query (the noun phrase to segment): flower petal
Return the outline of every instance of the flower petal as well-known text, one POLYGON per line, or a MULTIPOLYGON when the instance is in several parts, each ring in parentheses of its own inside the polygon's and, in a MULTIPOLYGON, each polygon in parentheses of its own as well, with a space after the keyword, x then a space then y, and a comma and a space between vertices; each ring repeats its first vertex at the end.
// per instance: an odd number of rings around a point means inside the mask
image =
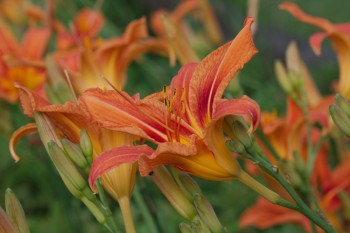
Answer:
POLYGON ((259 198, 257 204, 252 207, 248 208, 243 214, 240 219, 240 226, 243 227, 250 226, 254 226, 260 229, 266 229, 270 227, 287 223, 291 223, 298 224, 304 227, 308 232, 312 232, 312 230, 308 219, 298 212, 288 209, 284 207, 273 204, 262 198, 259 198))
POLYGON ((124 146, 115 148, 104 152, 95 159, 92 165, 89 177, 89 184, 91 188, 94 192, 97 192, 95 185, 96 179, 111 169, 116 167, 124 163, 131 163, 136 162, 141 155, 149 155, 153 153, 152 149, 146 145, 141 145, 139 146, 124 146))
POLYGON ((32 123, 30 123, 26 125, 21 127, 15 131, 12 135, 10 139, 9 146, 10 153, 12 157, 16 162, 20 160, 20 159, 16 152, 15 151, 15 146, 19 140, 20 139, 25 135, 27 135, 37 131, 37 127, 36 124, 32 123))
POLYGON ((216 102, 221 98, 224 91, 230 81, 237 71, 243 67, 257 51, 252 40, 252 35, 250 27, 254 20, 251 18, 247 18, 244 28, 240 32, 233 41, 222 46, 210 54, 203 60, 198 65, 190 82, 190 88, 188 96, 191 110, 199 123, 203 126, 207 124, 216 108, 216 102))
POLYGON ((114 130, 122 131, 148 139, 156 143, 159 142, 163 142, 167 141, 165 118, 164 113, 166 112, 164 106, 161 102, 150 99, 142 101, 136 100, 129 96, 125 93, 120 91, 103 91, 99 89, 92 89, 85 92, 80 96, 79 100, 81 108, 88 114, 90 115, 93 121, 98 123, 102 127, 114 130))
POLYGON ((253 100, 246 96, 237 99, 225 100, 221 100, 217 101, 217 107, 213 113, 212 121, 213 120, 217 120, 228 115, 241 116, 245 118, 249 122, 251 126, 250 128, 250 132, 254 131, 257 127, 259 123, 260 119, 260 108, 258 104, 253 100))
POLYGON ((21 44, 23 56, 28 60, 33 59, 38 59, 42 58, 49 41, 50 35, 51 34, 49 29, 47 28, 30 28, 25 34, 21 44))
POLYGON ((75 18, 73 23, 74 25, 75 32, 78 36, 83 37, 93 38, 94 37, 98 34, 102 27, 104 23, 104 18, 102 14, 100 12, 86 8, 81 10, 75 18))

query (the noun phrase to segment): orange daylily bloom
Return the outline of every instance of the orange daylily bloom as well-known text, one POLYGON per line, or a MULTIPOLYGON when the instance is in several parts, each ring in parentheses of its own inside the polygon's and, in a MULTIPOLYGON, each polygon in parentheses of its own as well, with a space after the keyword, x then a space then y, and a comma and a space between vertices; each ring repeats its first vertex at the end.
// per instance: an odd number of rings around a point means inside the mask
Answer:
POLYGON ((20 44, 16 40, 14 36, 6 26, 0 21, 0 98, 3 98, 12 103, 17 102, 18 94, 16 88, 14 87, 14 83, 18 83, 33 90, 41 90, 46 79, 46 77, 42 57, 45 51, 50 35, 50 30, 46 28, 31 28, 26 31, 20 44))
POLYGON ((266 229, 275 226, 288 223, 291 224, 296 224, 301 226, 309 233, 313 232, 310 223, 309 219, 302 214, 296 211, 277 205, 275 205, 261 198, 258 198, 257 202, 254 206, 249 208, 241 215, 239 223, 240 227, 244 227, 253 226, 259 229, 266 229))
POLYGON ((58 53, 54 55, 56 60, 61 67, 68 70, 71 76, 71 80, 74 88, 77 93, 81 93, 88 88, 101 87, 110 88, 107 84, 105 80, 106 79, 114 86, 119 88, 125 85, 126 79, 126 70, 128 66, 132 61, 143 53, 150 51, 156 53, 169 55, 171 62, 175 59, 174 55, 168 45, 164 44, 160 39, 154 38, 148 36, 145 18, 141 18, 130 22, 123 35, 119 37, 109 39, 105 41, 101 41, 97 44, 91 45, 93 46, 88 45, 84 47, 76 49, 68 53, 58 53))
POLYGON ((90 41, 97 36, 101 29, 104 23, 104 19, 103 15, 99 12, 88 8, 85 8, 80 11, 75 18, 72 23, 72 27, 71 32, 68 31, 62 27, 60 29, 58 32, 58 38, 56 44, 58 50, 66 50, 76 46, 83 43, 87 43, 86 40, 90 41))
MULTIPOLYGON (((93 145, 93 159, 103 152, 115 147, 132 145, 136 138, 135 136, 116 131, 112 131, 105 129, 101 129, 98 125, 93 123, 79 107, 75 102, 68 102, 63 105, 52 105, 46 100, 36 93, 24 87, 17 86, 19 89, 20 100, 25 115, 33 118, 35 112, 46 115, 61 138, 65 138, 75 143, 79 143, 80 133, 82 129, 87 129, 93 145)), ((118 201, 123 213, 124 211, 129 215, 125 218, 130 222, 130 218, 128 209, 130 208, 130 199, 134 185, 136 175, 137 163, 128 163, 123 165, 104 174, 101 178, 104 187, 113 198, 118 201)), ((12 156, 15 160, 20 160, 15 152, 14 147, 19 138, 26 134, 36 131, 35 124, 30 124, 21 128, 14 133, 10 142, 10 149, 12 156)), ((128 226, 134 228, 131 224, 128 226)))
MULTIPOLYGON (((226 100, 221 98, 226 87, 234 75, 257 51, 252 40, 250 27, 253 22, 253 18, 248 18, 244 27, 234 40, 222 46, 210 54, 199 63, 191 63, 184 66, 172 81, 170 87, 165 87, 163 93, 157 93, 140 100, 130 97, 125 93, 117 90, 113 91, 103 91, 99 89, 88 90, 80 96, 80 105, 100 126, 113 130, 123 131, 144 138, 157 145, 156 150, 144 145, 133 147, 139 151, 139 155, 125 156, 123 153, 132 149, 120 147, 104 153, 94 161, 89 180, 92 187, 96 178, 110 169, 123 163, 138 161, 141 175, 146 176, 159 165, 169 165, 199 177, 211 180, 231 180, 237 178, 246 183, 253 182, 251 177, 241 169, 233 155, 226 146, 223 130, 223 122, 225 115, 242 116, 251 123, 250 132, 256 129, 259 118, 259 106, 252 100, 246 96, 238 99, 226 100)), ((276 201, 275 196, 272 195, 271 201, 276 201)))
POLYGON ((287 2, 280 4, 280 9, 286 10, 292 14, 296 18, 303 22, 313 25, 319 28, 325 32, 321 33, 317 33, 310 37, 310 43, 312 48, 316 54, 320 54, 322 41, 327 37, 329 37, 336 52, 338 57, 340 71, 339 86, 338 84, 339 91, 342 95, 348 99, 350 98, 350 70, 347 68, 350 63, 350 23, 338 24, 334 24, 326 19, 318 17, 312 16, 303 12, 298 6, 292 3, 287 2))

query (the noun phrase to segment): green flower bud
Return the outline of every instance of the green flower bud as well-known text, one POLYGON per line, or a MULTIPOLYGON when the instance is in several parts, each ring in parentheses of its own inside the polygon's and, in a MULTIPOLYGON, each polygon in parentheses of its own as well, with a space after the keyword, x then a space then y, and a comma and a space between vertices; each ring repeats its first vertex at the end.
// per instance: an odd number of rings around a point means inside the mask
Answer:
POLYGON ((191 226, 188 224, 184 223, 180 223, 179 226, 180 232, 183 233, 192 233, 191 226))
POLYGON ((92 163, 93 145, 89 136, 88 132, 84 129, 80 131, 80 145, 81 149, 87 160, 90 165, 92 163))
POLYGON ((350 105, 349 101, 344 98, 344 97, 337 93, 334 98, 335 102, 335 104, 339 106, 346 114, 346 115, 350 117, 350 105))
POLYGON ((48 150, 52 160, 56 168, 59 172, 62 178, 63 177, 64 177, 66 181, 70 183, 71 186, 80 191, 84 190, 87 186, 87 184, 73 163, 67 156, 64 150, 61 149, 54 141, 50 141, 48 144, 48 150))
POLYGON ((89 170, 88 163, 82 152, 81 148, 77 145, 66 139, 62 139, 61 143, 65 151, 71 160, 78 166, 83 169, 88 173, 89 173, 89 170))
POLYGON ((13 226, 16 228, 17 232, 22 233, 30 233, 29 228, 26 219, 24 211, 19 201, 11 189, 7 188, 5 195, 5 201, 6 211, 9 218, 13 226))
POLYGON ((344 110, 337 105, 333 105, 330 105, 329 110, 332 118, 334 122, 343 133, 350 137, 350 121, 349 117, 344 110))
POLYGON ((201 219, 210 230, 214 233, 219 233, 223 232, 223 228, 214 211, 209 201, 202 195, 198 193, 194 195, 194 203, 198 214, 201 219))

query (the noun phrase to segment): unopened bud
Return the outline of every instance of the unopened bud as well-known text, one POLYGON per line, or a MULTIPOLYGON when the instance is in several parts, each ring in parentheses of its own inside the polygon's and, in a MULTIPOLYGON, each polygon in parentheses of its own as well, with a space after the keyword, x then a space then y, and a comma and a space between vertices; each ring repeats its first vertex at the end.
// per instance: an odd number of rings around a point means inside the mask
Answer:
POLYGON ((219 233, 223 232, 223 228, 214 211, 210 203, 203 195, 199 194, 195 194, 194 197, 194 203, 198 214, 201 219, 206 225, 210 230, 211 232, 215 233, 219 233))
POLYGON ((83 154, 83 153, 80 147, 77 145, 66 139, 63 139, 61 142, 64 149, 67 154, 72 161, 78 166, 83 169, 87 172, 89 172, 88 162, 87 161, 83 154))
POLYGON ((29 229, 23 209, 19 201, 11 189, 7 188, 5 195, 5 203, 7 216, 8 216, 14 228, 16 228, 19 233, 30 233, 29 229))
POLYGON ((200 188, 199 186, 193 178, 188 174, 182 172, 176 169, 174 169, 172 170, 176 181, 180 187, 190 200, 193 200, 193 195, 196 193, 202 193, 200 188))
POLYGON ((104 215, 101 211, 96 205, 96 204, 87 198, 86 197, 82 197, 81 200, 86 206, 89 210, 94 216, 99 223, 102 224, 106 223, 106 219, 104 215))
POLYGON ((226 146, 232 151, 238 154, 243 155, 246 151, 244 145, 240 142, 236 140, 231 140, 233 141, 228 141, 226 142, 226 146))
POLYGON ((179 226, 180 232, 183 233, 192 233, 191 226, 188 224, 184 223, 180 223, 179 226))
POLYGON ((191 229, 192 233, 211 233, 209 229, 203 224, 203 222, 198 219, 191 221, 191 229))
POLYGON ((350 121, 349 117, 344 110, 337 105, 333 105, 330 105, 329 110, 332 118, 334 122, 343 133, 350 137, 350 121))
POLYGON ((48 151, 55 166, 58 171, 59 171, 60 175, 64 177, 66 181, 70 183, 74 188, 80 191, 84 190, 87 186, 87 184, 73 163, 67 156, 64 150, 61 149, 54 141, 50 141, 48 144, 48 151))
POLYGON ((192 220, 195 215, 196 215, 196 211, 193 205, 189 200, 185 194, 180 188, 168 171, 165 167, 161 166, 155 169, 153 175, 151 176, 153 180, 171 204, 181 216, 183 216, 185 219, 192 220))
POLYGON ((84 128, 80 133, 80 145, 81 149, 87 160, 90 165, 92 163, 93 145, 91 141, 90 137, 88 133, 84 128))
POLYGON ((236 120, 233 124, 233 129, 234 137, 239 140, 238 141, 242 143, 245 148, 248 149, 252 147, 254 141, 254 137, 249 133, 248 132, 248 128, 245 123, 245 122, 238 120, 236 120))
POLYGON ((293 92, 293 88, 286 70, 284 66, 280 60, 277 60, 275 63, 275 71, 277 78, 277 80, 284 91, 288 94, 292 93, 293 92))
POLYGON ((334 98, 336 104, 349 116, 350 116, 350 104, 348 100, 347 100, 341 95, 337 93, 334 98))

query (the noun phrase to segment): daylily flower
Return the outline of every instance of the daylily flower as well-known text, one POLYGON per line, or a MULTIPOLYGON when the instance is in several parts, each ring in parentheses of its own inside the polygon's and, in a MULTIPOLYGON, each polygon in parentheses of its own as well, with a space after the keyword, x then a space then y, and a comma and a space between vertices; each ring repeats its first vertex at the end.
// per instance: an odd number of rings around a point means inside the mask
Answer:
MULTIPOLYGON (((242 170, 233 155, 224 144, 226 140, 223 133, 224 116, 242 116, 251 123, 250 132, 256 129, 259 118, 259 106, 252 100, 246 96, 238 99, 226 100, 221 98, 226 87, 233 76, 257 51, 252 40, 250 27, 253 22, 253 18, 248 18, 243 29, 232 42, 227 43, 213 52, 198 64, 192 63, 184 66, 172 81, 170 87, 164 87, 163 93, 159 92, 140 100, 131 97, 125 93, 117 90, 105 91, 98 89, 89 90, 80 96, 80 106, 91 115, 92 120, 96 121, 100 126, 108 129, 122 131, 144 138, 156 145, 157 149, 152 149, 146 145, 116 148, 102 154, 94 162, 90 175, 90 181, 92 188, 96 178, 112 168, 127 162, 133 162, 138 161, 141 175, 146 176, 159 165, 169 165, 199 177, 211 180, 231 180, 237 178, 254 188, 262 186, 242 170)), ((277 201, 277 197, 268 190, 265 197, 272 201, 277 201)))
POLYGON ((23 36, 21 44, 20 42, 19 44, 14 36, 4 23, 0 22, 0 97, 12 103, 16 102, 18 97, 17 91, 13 83, 18 83, 33 90, 39 90, 43 87, 46 77, 43 60, 42 57, 45 51, 50 35, 49 29, 45 28, 31 28, 27 30, 23 36))
POLYGON ((91 44, 87 44, 68 53, 60 52, 54 54, 55 59, 61 67, 68 70, 71 77, 72 84, 75 90, 79 94, 88 88, 101 87, 111 89, 105 80, 106 78, 114 87, 121 88, 126 83, 126 70, 129 64, 139 56, 146 52, 154 52, 160 54, 168 55, 173 64, 175 58, 169 46, 159 39, 150 37, 147 32, 147 26, 144 18, 130 22, 123 35, 119 37, 109 39, 105 41, 101 40, 97 43, 91 44))
POLYGON ((241 215, 239 223, 240 227, 242 228, 250 226, 253 226, 261 230, 288 223, 293 224, 299 225, 305 229, 309 233, 313 232, 311 227, 310 222, 305 216, 300 213, 296 211, 291 210, 281 206, 275 205, 261 198, 259 198, 254 206, 249 208, 241 215))
POLYGON ((298 6, 292 3, 286 2, 279 5, 280 9, 286 10, 290 13, 296 18, 303 22, 313 25, 319 28, 325 32, 313 34, 310 38, 310 43, 312 48, 318 56, 321 52, 321 45, 324 39, 328 37, 331 39, 334 48, 338 57, 340 71, 340 75, 338 87, 340 94, 341 94, 348 99, 350 98, 350 72, 348 66, 350 63, 350 23, 336 24, 332 23, 326 19, 318 17, 312 16, 303 12, 298 6))
POLYGON ((93 40, 98 34, 102 28, 104 23, 104 19, 103 15, 99 12, 95 10, 85 8, 80 10, 77 15, 74 19, 72 23, 71 33, 62 26, 58 32, 58 38, 56 44, 58 50, 66 50, 84 43, 90 43, 88 44, 94 43, 93 40))
POLYGON ((198 60, 193 49, 199 53, 208 48, 212 44, 216 45, 221 43, 223 36, 219 24, 211 7, 207 0, 187 0, 182 2, 171 12, 161 9, 152 14, 151 23, 152 28, 156 33, 158 35, 171 43, 174 43, 173 47, 181 51, 176 51, 177 53, 183 54, 188 56, 188 58, 180 58, 180 61, 185 60, 195 62, 199 61, 198 60), (191 15, 194 16, 202 25, 202 30, 198 32, 194 30, 188 22, 186 22, 186 17, 191 15), (165 17, 168 22, 164 22, 164 17, 162 20, 162 16, 165 17))
MULTIPOLYGON (((26 88, 18 86, 22 106, 25 114, 29 117, 34 117, 34 112, 44 114, 50 121, 61 138, 65 138, 75 143, 79 143, 80 133, 82 129, 86 129, 90 136, 93 146, 93 160, 101 153, 108 150, 113 147, 120 146, 132 145, 136 138, 135 136, 119 132, 104 129, 100 129, 98 125, 91 122, 84 112, 79 108, 75 102, 69 102, 63 105, 52 105, 46 100, 36 93, 26 88)), ((123 213, 127 214, 126 221, 131 221, 129 199, 133 189, 136 173, 136 164, 129 163, 109 171, 101 177, 102 181, 104 187, 113 198, 119 202, 123 213)), ((35 132, 36 128, 34 124, 30 124, 21 128, 13 134, 10 143, 10 150, 14 159, 19 160, 13 148, 20 137, 27 133, 35 132)))

